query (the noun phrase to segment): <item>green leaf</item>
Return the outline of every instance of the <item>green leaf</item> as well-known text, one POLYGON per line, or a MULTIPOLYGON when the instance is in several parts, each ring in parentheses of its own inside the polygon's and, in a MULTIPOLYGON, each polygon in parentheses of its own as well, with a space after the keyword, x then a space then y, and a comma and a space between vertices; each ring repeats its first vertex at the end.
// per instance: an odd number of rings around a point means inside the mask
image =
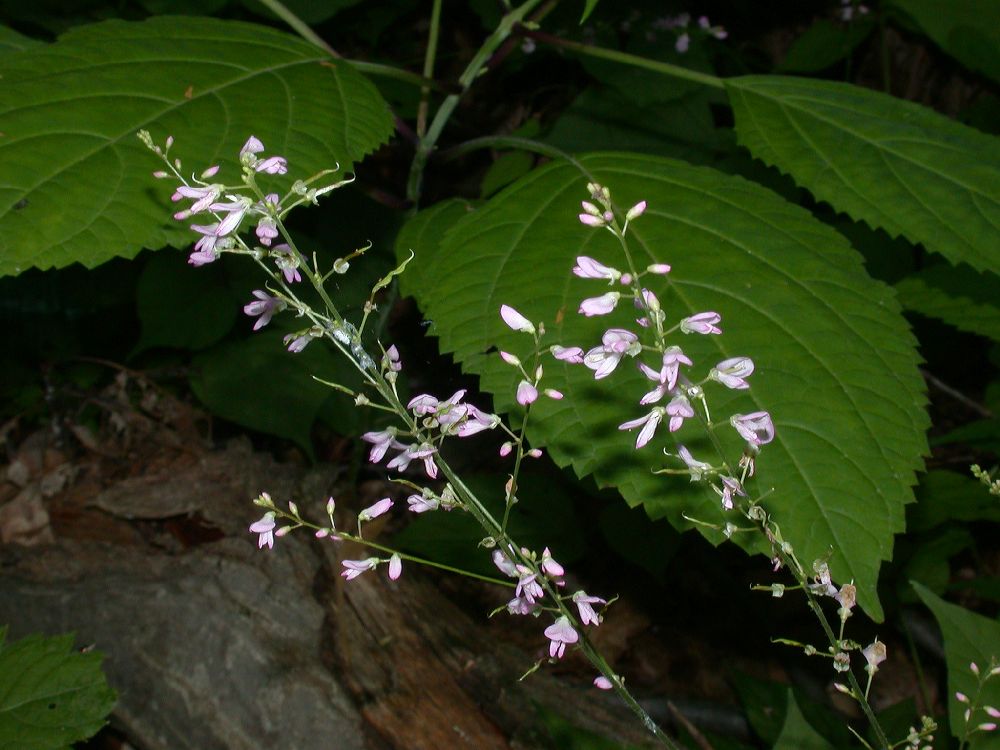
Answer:
POLYGON ((778 738, 774 745, 772 750, 834 750, 834 746, 821 736, 804 717, 799 707, 793 690, 789 688, 787 694, 787 708, 784 725, 778 738))
POLYGON ((360 379, 346 358, 322 341, 312 342, 302 353, 292 354, 286 351, 281 339, 288 329, 276 321, 260 332, 246 338, 217 346, 195 358, 193 364, 196 373, 190 381, 195 394, 214 414, 246 427, 293 440, 312 457, 310 430, 317 417, 331 409, 330 416, 338 416, 332 425, 338 432, 349 434, 357 425, 358 413, 349 398, 314 380, 312 376, 356 388, 360 379))
POLYGON ((161 164, 136 138, 136 130, 146 127, 161 144, 170 133, 178 139, 171 155, 183 157, 186 170, 199 171, 216 162, 223 165, 220 180, 235 179, 238 150, 251 133, 258 135, 269 151, 289 158, 290 175, 285 182, 339 164, 345 170, 389 137, 392 118, 375 88, 345 61, 334 61, 296 37, 252 24, 203 18, 159 17, 140 23, 111 21, 72 30, 55 43, 0 56, 0 133, 0 274, 16 274, 31 266, 44 269, 79 262, 91 268, 115 256, 132 257, 144 246, 187 245, 192 241, 187 225, 170 219, 169 185, 150 176, 161 164))
POLYGON ((500 155, 489 167, 483 177, 480 189, 480 196, 487 199, 501 189, 530 171, 534 164, 535 159, 533 154, 523 151, 512 151, 500 155))
POLYGON ((4 55, 12 52, 16 52, 40 45, 41 42, 30 37, 23 35, 16 31, 6 26, 0 25, 0 55, 4 55))
POLYGON ((870 35, 875 26, 874 21, 863 17, 856 22, 848 24, 836 23, 826 19, 820 19, 799 36, 795 40, 777 69, 782 72, 812 73, 824 70, 851 54, 856 47, 870 35))
POLYGON ((588 18, 596 7, 599 1, 600 0, 585 0, 584 9, 579 23, 582 24, 586 22, 588 18))
POLYGON ((911 532, 925 531, 952 520, 968 521, 985 520, 1000 522, 1000 501, 989 495, 985 487, 970 475, 946 470, 933 470, 922 476, 915 493, 917 502, 907 510, 907 530, 911 532))
MULTIPOLYGON (((963 713, 968 707, 955 699, 956 691, 972 697, 977 693, 977 680, 969 666, 974 662, 984 674, 991 663, 1000 665, 1000 622, 984 617, 959 606, 946 602, 915 581, 913 586, 922 601, 933 613, 941 629, 944 640, 946 661, 948 669, 948 700, 950 725, 954 736, 961 737, 965 727, 963 713)), ((981 709, 982 705, 1000 706, 1000 679, 994 678, 986 683, 980 695, 979 709, 970 721, 973 726, 990 719, 981 709)), ((970 745, 972 750, 994 750, 1000 747, 1000 737, 995 732, 973 734, 970 745)))
POLYGON ((944 4, 936 0, 890 0, 890 4, 908 14, 932 40, 946 52, 968 67, 1000 81, 1000 5, 994 0, 950 0, 944 4))
MULTIPOLYGON (((166 250, 154 254, 149 258, 139 279, 136 294, 137 311, 142 326, 141 337, 132 354, 159 347, 200 350, 222 338, 232 327, 238 316, 241 307, 234 294, 227 289, 228 268, 219 262, 195 270, 189 265, 183 253, 166 250)), ((252 299, 249 290, 240 292, 247 303, 252 299)))
POLYGON ((664 102, 654 102, 638 107, 631 98, 612 89, 592 87, 583 92, 560 115, 543 141, 565 151, 576 153, 604 149, 632 149, 646 153, 686 158, 690 161, 708 162, 717 152, 726 149, 726 135, 721 135, 715 128, 710 105, 716 93, 702 88, 664 102))
MULTIPOLYGON (((947 590, 951 573, 950 558, 962 551, 975 545, 974 539, 966 528, 947 528, 932 534, 921 535, 914 552, 903 568, 903 579, 921 583, 934 593, 941 594, 947 590)), ((905 601, 912 601, 914 597, 910 588, 901 582, 900 589, 900 600, 905 601)))
POLYGON ((402 227, 395 241, 396 256, 401 260, 407 257, 411 251, 415 254, 414 262, 400 278, 400 289, 402 294, 412 296, 424 285, 425 270, 438 247, 440 240, 446 231, 459 220, 473 211, 472 205, 464 199, 454 198, 437 203, 417 213, 402 227))
POLYGON ((963 331, 980 335, 1000 343, 1000 278, 992 274, 981 274, 964 265, 954 266, 936 264, 932 267, 900 280, 895 286, 901 304, 907 309, 945 322, 963 331))
POLYGON ((48 638, 40 635, 31 635, 11 644, 4 645, 7 628, 0 629, 0 746, 22 750, 49 750, 55 747, 64 747, 92 736, 103 726, 116 701, 115 692, 108 685, 101 668, 103 654, 93 651, 82 653, 72 650, 73 635, 65 635, 48 638))
POLYGON ((735 114, 738 139, 756 157, 790 175, 800 185, 836 209, 896 236, 900 234, 955 263, 964 262, 979 270, 1000 271, 1000 141, 918 105, 847 84, 776 76, 749 76, 725 80, 735 114))
MULTIPOLYGON (((751 355, 758 366, 750 393, 709 388, 714 418, 766 409, 774 416, 778 436, 758 461, 759 490, 776 489, 766 502, 801 558, 810 562, 831 552, 835 579, 856 581, 867 612, 882 615, 874 591, 880 561, 891 556, 893 534, 903 530, 903 508, 926 447, 923 385, 911 336, 890 289, 866 276, 857 255, 840 235, 767 190, 736 177, 666 159, 620 154, 582 157, 589 176, 610 187, 623 207, 646 198, 650 209, 630 229, 638 269, 652 262, 672 262, 674 270, 653 284, 671 321, 706 309, 721 312, 727 336, 674 338, 697 364, 691 377, 700 380, 717 361, 739 355, 751 355)), ((587 319, 575 313, 581 299, 607 289, 569 273, 576 255, 584 254, 621 267, 622 254, 610 233, 584 227, 575 219, 588 177, 561 161, 534 171, 423 247, 414 247, 425 268, 410 288, 434 324, 443 349, 453 353, 466 370, 478 373, 500 410, 512 410, 517 375, 486 349, 494 345, 523 357, 529 342, 500 322, 499 305, 510 304, 554 333, 545 342, 592 347, 609 326, 635 326, 626 303, 612 317, 587 319)), ((678 460, 664 458, 659 448, 675 449, 666 433, 641 452, 631 449, 636 437, 617 431, 617 425, 642 413, 637 403, 649 384, 633 366, 622 366, 611 380, 595 383, 589 370, 545 359, 547 384, 566 393, 565 401, 540 400, 528 430, 533 441, 547 443, 556 462, 618 489, 631 506, 642 504, 653 518, 668 517, 677 528, 690 527, 681 514, 712 522, 725 522, 716 495, 699 484, 652 475, 649 468, 678 467, 678 460)), ((711 457, 698 425, 689 423, 675 435, 697 456, 711 457)), ((735 432, 728 428, 719 432, 730 450, 741 450, 735 432)))

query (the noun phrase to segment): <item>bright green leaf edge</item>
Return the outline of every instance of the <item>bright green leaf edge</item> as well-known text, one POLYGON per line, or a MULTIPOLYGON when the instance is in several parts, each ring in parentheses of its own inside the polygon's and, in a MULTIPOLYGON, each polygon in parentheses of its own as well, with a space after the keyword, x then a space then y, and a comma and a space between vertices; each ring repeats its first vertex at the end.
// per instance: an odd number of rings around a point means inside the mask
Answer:
POLYGON ((738 139, 755 157, 791 176, 798 184, 839 211, 941 254, 953 263, 965 262, 977 269, 1000 273, 1000 140, 953 121, 921 106, 849 84, 779 76, 747 76, 725 80, 735 116, 738 139))
POLYGON ((894 285, 899 299, 905 309, 945 322, 960 330, 986 337, 1000 343, 1000 305, 994 302, 999 301, 1000 279, 975 273, 966 268, 938 264, 938 266, 904 278, 894 285))
MULTIPOLYGON (((580 158, 589 175, 610 186, 623 207, 647 198, 651 208, 632 228, 639 268, 652 261, 674 263, 662 301, 678 317, 709 309, 719 310, 731 336, 686 338, 678 342, 703 370, 723 358, 749 353, 757 364, 751 395, 713 393, 715 415, 766 409, 774 415, 779 437, 759 461, 758 490, 778 489, 766 503, 806 564, 830 554, 835 577, 857 582, 862 606, 877 619, 882 613, 874 592, 880 561, 891 556, 894 534, 904 530, 903 511, 926 449, 925 397, 913 340, 890 289, 866 276, 859 257, 840 235, 769 191, 745 180, 672 160, 625 154, 596 154, 580 158)), ((445 350, 453 353, 465 369, 478 374, 501 410, 512 410, 516 375, 485 349, 493 344, 521 355, 527 343, 503 325, 497 313, 501 303, 511 304, 555 333, 545 343, 593 345, 607 326, 629 324, 624 319, 585 319, 575 313, 580 298, 608 291, 601 283, 575 279, 569 272, 576 254, 586 254, 608 262, 619 257, 609 233, 581 227, 576 218, 587 177, 565 163, 554 163, 524 178, 423 247, 413 247, 425 266, 418 285, 410 285, 445 350)), ((647 382, 629 366, 597 388, 587 371, 544 359, 549 384, 568 394, 563 402, 540 401, 528 433, 534 441, 547 444, 555 461, 581 475, 593 473, 600 485, 617 487, 631 506, 642 504, 653 518, 668 516, 678 528, 689 527, 682 514, 722 523, 717 497, 700 486, 650 475, 650 466, 676 465, 649 446, 639 457, 630 447, 634 438, 617 432, 618 423, 641 414, 636 404, 647 382)), ((695 452, 694 427, 676 436, 695 452)))
POLYGON ((373 85, 344 61, 333 59, 296 37, 257 25, 206 18, 158 17, 139 23, 109 21, 72 30, 55 43, 0 55, 0 275, 16 274, 28 268, 62 267, 77 261, 91 268, 115 256, 133 257, 141 248, 190 243, 188 227, 170 218, 172 181, 155 182, 150 173, 163 165, 138 142, 136 131, 145 127, 161 145, 169 133, 177 137, 172 155, 182 157, 186 170, 199 172, 210 164, 224 164, 217 180, 237 180, 237 152, 251 133, 262 139, 269 151, 287 157, 290 171, 287 182, 339 164, 344 171, 390 137, 392 126, 390 110, 373 85))

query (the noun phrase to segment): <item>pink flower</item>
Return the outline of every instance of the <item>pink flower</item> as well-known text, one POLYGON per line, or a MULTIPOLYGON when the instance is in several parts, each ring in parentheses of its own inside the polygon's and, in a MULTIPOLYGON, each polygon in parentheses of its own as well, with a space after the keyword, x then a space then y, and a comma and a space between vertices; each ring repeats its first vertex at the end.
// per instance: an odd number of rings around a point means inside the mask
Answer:
POLYGON ((581 303, 578 312, 588 317, 608 314, 615 309, 621 296, 620 292, 610 292, 598 297, 584 299, 581 303))
POLYGON ((542 559, 540 566, 542 571, 549 577, 555 579, 562 577, 565 572, 563 566, 561 565, 552 558, 549 548, 546 547, 543 552, 542 559))
POLYGON ((433 454, 436 453, 436 449, 428 443, 412 444, 406 447, 403 452, 398 455, 387 464, 387 468, 396 470, 400 472, 405 471, 409 464, 414 459, 420 459, 424 462, 425 471, 430 478, 436 478, 438 470, 433 458, 433 454))
POLYGON ((680 328, 683 333, 688 334, 692 333, 707 334, 721 334, 721 330, 715 325, 721 321, 721 317, 718 313, 712 312, 703 312, 683 319, 680 323, 680 328))
POLYGON ((592 604, 598 604, 603 605, 607 603, 604 599, 597 597, 587 595, 585 591, 580 590, 573 594, 572 599, 577 605, 580 616, 581 623, 585 625, 589 624, 600 625, 601 621, 600 617, 593 608, 592 604))
POLYGON ((274 537, 273 533, 276 525, 273 512, 267 512, 261 519, 250 525, 249 531, 253 533, 259 534, 258 545, 259 550, 265 546, 272 549, 274 544, 274 537))
POLYGON ((652 411, 642 417, 622 423, 618 428, 620 430, 630 430, 642 426, 637 438, 635 448, 639 449, 648 443, 652 438, 658 425, 664 416, 665 410, 661 407, 654 407, 652 411))
POLYGON ((694 411, 685 395, 677 393, 667 406, 665 411, 671 418, 669 422, 669 432, 675 432, 682 426, 684 419, 690 418, 694 416, 694 411))
POLYGON ((573 363, 584 363, 583 350, 579 347, 564 347, 555 345, 550 348, 550 352, 556 359, 573 363))
POLYGON ((359 512, 358 517, 358 522, 366 522, 384 514, 392 507, 393 501, 388 497, 381 499, 372 505, 359 512))
POLYGON ((254 169, 258 172, 264 172, 270 174, 285 174, 287 171, 287 161, 284 157, 278 156, 272 156, 257 163, 254 169))
POLYGON ((270 321, 275 313, 282 311, 286 307, 286 303, 280 299, 269 295, 265 292, 261 290, 255 290, 251 293, 258 299, 244 306, 243 311, 249 316, 259 316, 253 328, 255 331, 267 325, 270 321))
POLYGON ((504 322, 512 329, 516 331, 535 334, 535 326, 526 318, 513 308, 505 304, 500 307, 500 314, 504 322))
POLYGON ((732 510, 734 506, 732 498, 734 494, 745 497, 746 494, 740 482, 732 477, 724 475, 720 477, 723 484, 723 488, 721 492, 722 506, 725 510, 732 510))
POLYGON ((298 270, 299 264, 299 260, 298 256, 286 242, 273 247, 270 254, 274 257, 276 266, 281 270, 287 283, 301 282, 301 275, 298 270))
POLYGON ((463 438, 468 437, 488 429, 494 429, 500 422, 500 418, 495 415, 486 413, 471 404, 465 404, 466 412, 465 417, 454 430, 454 434, 463 438))
POLYGON ((527 406, 537 400, 538 396, 538 392, 536 387, 526 380, 523 380, 518 384, 516 398, 517 402, 523 406, 527 406))
POLYGON ((391 372, 399 372, 402 368, 399 352, 396 346, 392 344, 385 352, 382 361, 382 369, 391 372))
POLYGON ((608 329, 602 337, 602 346, 596 347, 587 352, 584 358, 584 364, 589 368, 595 371, 595 379, 600 379, 610 375, 618 365, 623 356, 628 355, 634 357, 641 352, 641 346, 636 335, 624 329, 608 329))
POLYGON ((730 419, 731 424, 748 443, 755 447, 769 443, 774 439, 775 430, 770 415, 763 410, 744 415, 735 413, 730 419))
POLYGON ((709 378, 714 380, 732 389, 746 389, 750 387, 745 379, 754 372, 754 363, 749 357, 737 357, 724 360, 709 372, 709 378))
POLYGON ((259 139, 252 135, 251 135, 240 150, 240 155, 241 157, 247 154, 254 154, 262 152, 264 149, 264 145, 259 139))
POLYGON ((873 643, 863 649, 862 653, 868 664, 866 670, 873 674, 878 669, 878 665, 885 661, 887 657, 887 652, 885 644, 876 639, 873 643))
POLYGON ((537 574, 525 566, 521 565, 516 565, 516 569, 519 577, 515 590, 515 595, 519 597, 523 595, 528 601, 533 602, 544 597, 544 590, 541 585, 537 582, 537 574))
POLYGON ((544 634, 550 641, 549 653, 551 658, 562 658, 565 652, 566 645, 575 643, 579 640, 579 636, 577 632, 572 626, 566 616, 561 616, 551 625, 545 629, 544 634))
POLYGON ((340 574, 348 580, 352 580, 368 570, 373 570, 379 565, 379 559, 376 557, 371 557, 364 560, 342 560, 342 566, 346 569, 340 574))
POLYGON ((426 496, 413 494, 408 497, 407 501, 410 511, 418 514, 436 510, 440 507, 440 500, 432 495, 426 496))
POLYGON ((695 460, 692 455, 684 445, 678 445, 678 456, 683 460, 690 472, 691 476, 691 481, 697 481, 702 479, 704 473, 712 469, 711 465, 707 463, 695 460))
POLYGON ((402 561, 399 555, 395 553, 389 558, 388 573, 388 577, 392 580, 398 580, 402 573, 402 561))
POLYGON ((434 413, 437 409, 440 403, 437 398, 429 394, 421 394, 412 398, 407 405, 407 409, 412 410, 415 416, 423 416, 434 413))
POLYGON ((219 236, 217 232, 218 228, 218 223, 214 223, 210 225, 190 225, 190 228, 196 232, 203 235, 194 245, 194 251, 189 258, 189 263, 197 267, 217 260, 219 256, 219 251, 215 248, 218 242, 219 236))
POLYGON ((273 240, 280 235, 276 227, 276 222, 273 217, 265 216, 259 219, 255 229, 255 233, 260 243, 265 246, 270 246, 273 240))
POLYGON ((492 554, 492 561, 499 570, 509 577, 518 577, 518 568, 501 550, 495 549, 492 554))
POLYGON ((691 366, 692 362, 682 351, 679 347, 670 346, 663 353, 661 370, 658 372, 640 362, 639 368, 649 379, 660 383, 654 390, 649 392, 640 400, 640 404, 644 405, 657 402, 668 392, 675 388, 679 374, 679 368, 681 364, 691 366))
POLYGON ((314 337, 308 332, 304 334, 288 334, 283 339, 283 343, 287 345, 287 350, 292 353, 301 353, 314 337))
POLYGON ((717 39, 722 40, 727 38, 728 34, 722 26, 711 26, 709 19, 705 16, 698 17, 698 24, 700 28, 710 35, 717 39))
POLYGON ((210 205, 216 201, 221 194, 224 186, 220 184, 213 184, 200 187, 194 187, 183 185, 178 187, 172 197, 175 202, 185 198, 193 199, 195 202, 187 209, 174 215, 176 219, 182 220, 193 214, 207 210, 210 205))
POLYGON ((264 151, 264 144, 252 134, 241 149, 240 153, 241 161, 249 165, 259 172, 262 171, 272 174, 283 174, 287 172, 287 162, 283 157, 277 156, 273 156, 263 160, 257 159, 255 155, 264 151))
POLYGON ((600 675, 594 679, 593 683, 596 688, 603 690, 609 690, 613 687, 611 682, 608 678, 603 675, 600 675))
POLYGON ((508 612, 513 615, 530 615, 538 606, 535 602, 523 597, 518 596, 510 600, 507 605, 508 612))
POLYGON ((377 432, 369 432, 362 435, 362 440, 374 444, 369 455, 369 461, 373 463, 380 462, 389 448, 400 449, 406 447, 395 439, 395 430, 392 428, 386 430, 377 432))
POLYGON ((244 196, 228 195, 229 201, 221 203, 214 203, 210 205, 210 210, 229 214, 220 222, 215 233, 220 237, 228 235, 236 231, 252 205, 252 201, 244 196))
POLYGON ((603 265, 591 257, 585 256, 579 256, 576 260, 577 265, 573 267, 572 272, 579 277, 591 279, 605 279, 612 283, 618 280, 621 276, 621 272, 614 268, 603 265))

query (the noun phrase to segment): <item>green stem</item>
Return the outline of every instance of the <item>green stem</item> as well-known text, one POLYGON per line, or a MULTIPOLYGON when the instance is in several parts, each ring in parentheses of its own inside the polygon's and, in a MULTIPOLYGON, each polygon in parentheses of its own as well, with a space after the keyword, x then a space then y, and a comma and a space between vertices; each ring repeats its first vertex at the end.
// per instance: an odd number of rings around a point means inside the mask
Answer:
POLYGON ((341 57, 333 48, 313 31, 305 22, 278 0, 260 0, 261 4, 270 10, 282 20, 294 31, 307 41, 325 51, 333 57, 337 58, 341 57))
MULTIPOLYGON (((423 73, 424 78, 431 79, 433 75, 440 26, 441 0, 434 0, 430 22, 427 47, 424 60, 423 73)), ((422 139, 426 133, 427 117, 429 105, 429 87, 424 87, 421 91, 421 99, 418 109, 416 130, 418 137, 422 139)))
POLYGON ((623 52, 569 40, 540 32, 528 32, 527 35, 545 43, 591 56, 637 67, 720 89, 724 88, 724 82, 721 78, 708 74, 688 69, 681 66, 654 60, 623 52))
POLYGON ((436 81, 398 67, 374 62, 351 59, 349 64, 360 72, 379 77, 391 78, 420 87, 438 91, 442 91, 446 88, 436 81))
POLYGON ((496 29, 484 42, 459 78, 459 92, 447 96, 439 107, 425 135, 420 139, 411 166, 407 187, 407 198, 416 206, 419 202, 423 175, 426 164, 446 124, 461 98, 479 75, 492 55, 510 35, 515 25, 521 22, 528 13, 543 0, 527 0, 522 5, 505 15, 496 29))

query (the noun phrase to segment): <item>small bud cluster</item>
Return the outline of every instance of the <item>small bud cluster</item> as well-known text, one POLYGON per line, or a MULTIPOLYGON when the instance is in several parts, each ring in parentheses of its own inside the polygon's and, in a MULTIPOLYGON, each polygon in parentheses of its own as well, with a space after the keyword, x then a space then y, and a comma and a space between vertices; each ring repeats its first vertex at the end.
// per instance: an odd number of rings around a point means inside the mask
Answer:
POLYGON ((977 464, 973 464, 970 468, 971 474, 986 487, 990 495, 996 496, 1000 497, 1000 479, 993 479, 996 472, 996 467, 990 472, 985 471, 977 464))
POLYGON ((705 15, 698 17, 696 24, 692 25, 692 16, 688 13, 682 13, 675 16, 670 16, 658 19, 652 24, 655 30, 672 31, 676 37, 674 46, 677 53, 684 54, 689 50, 693 39, 702 38, 714 38, 720 40, 728 38, 728 33, 722 26, 713 26, 705 15))
MULTIPOLYGON (((329 525, 318 525, 308 522, 300 514, 295 502, 289 502, 287 511, 280 509, 266 491, 253 500, 255 504, 266 509, 264 516, 249 526, 249 532, 259 535, 258 547, 274 548, 274 537, 282 537, 298 528, 309 527, 315 530, 315 537, 319 539, 328 538, 336 542, 345 540, 367 544, 362 535, 362 525, 384 514, 393 506, 392 498, 386 497, 357 513, 357 534, 346 533, 337 529, 334 517, 337 502, 331 497, 327 500, 326 509, 329 525), (291 522, 276 529, 278 516, 291 522)), ((396 580, 402 575, 402 558, 399 553, 393 552, 387 559, 374 556, 360 560, 343 560, 341 564, 344 569, 341 574, 347 580, 353 580, 367 571, 374 570, 382 564, 388 565, 388 575, 391 580, 396 580)))
POLYGON ((965 693, 959 691, 955 693, 955 700, 963 707, 963 726, 961 735, 964 746, 974 735, 996 731, 999 726, 997 722, 1000 718, 1000 709, 990 705, 980 705, 982 693, 987 683, 995 677, 1000 676, 1000 664, 992 657, 988 669, 982 670, 976 662, 971 662, 968 667, 975 680, 975 688, 971 698, 965 693))
POLYGON ((836 9, 836 15, 838 19, 844 22, 850 22, 861 16, 868 15, 870 11, 869 7, 858 0, 840 0, 840 7, 836 9))

